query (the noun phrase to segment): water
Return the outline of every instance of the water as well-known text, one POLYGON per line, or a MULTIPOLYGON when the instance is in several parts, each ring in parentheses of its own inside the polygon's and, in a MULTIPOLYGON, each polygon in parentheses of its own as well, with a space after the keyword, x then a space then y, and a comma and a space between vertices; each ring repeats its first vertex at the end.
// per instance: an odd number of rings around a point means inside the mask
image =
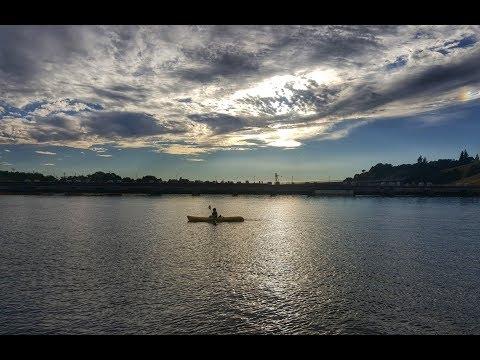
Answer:
POLYGON ((480 199, 464 198, 392 198, 370 197, 342 198, 312 198, 297 196, 188 196, 134 197, 0 196, 0 333, 17 334, 115 334, 264 333, 367 334, 438 333, 445 334, 480 333, 480 199), (245 223, 225 223, 215 226, 205 223, 187 223, 185 215, 204 215, 209 204, 218 208, 220 214, 245 216, 245 223))

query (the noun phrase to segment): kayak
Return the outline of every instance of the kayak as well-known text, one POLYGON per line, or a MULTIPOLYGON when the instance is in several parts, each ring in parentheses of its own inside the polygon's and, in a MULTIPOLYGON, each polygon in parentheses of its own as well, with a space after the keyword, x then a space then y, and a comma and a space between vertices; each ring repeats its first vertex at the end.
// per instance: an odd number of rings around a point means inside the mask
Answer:
POLYGON ((243 222, 244 218, 239 216, 233 217, 225 217, 221 216, 216 218, 204 217, 191 216, 187 216, 189 222, 210 222, 214 223, 214 222, 218 223, 223 222, 243 222))

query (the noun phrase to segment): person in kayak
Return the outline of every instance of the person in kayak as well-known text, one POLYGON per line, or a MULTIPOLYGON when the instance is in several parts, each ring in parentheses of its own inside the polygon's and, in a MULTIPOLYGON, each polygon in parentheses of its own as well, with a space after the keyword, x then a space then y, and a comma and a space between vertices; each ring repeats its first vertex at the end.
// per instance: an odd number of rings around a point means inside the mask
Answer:
POLYGON ((212 213, 210 216, 212 218, 217 218, 218 216, 216 208, 213 208, 212 213))

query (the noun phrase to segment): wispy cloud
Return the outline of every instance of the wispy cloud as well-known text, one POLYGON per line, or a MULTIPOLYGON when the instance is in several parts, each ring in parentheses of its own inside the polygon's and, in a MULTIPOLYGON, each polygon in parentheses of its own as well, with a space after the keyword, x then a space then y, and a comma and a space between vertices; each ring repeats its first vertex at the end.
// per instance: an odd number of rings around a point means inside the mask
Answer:
POLYGON ((93 147, 88 150, 90 150, 94 152, 101 153, 105 152, 109 149, 98 147, 93 147))
POLYGON ((56 155, 56 153, 55 152, 45 151, 37 151, 39 150, 35 151, 36 153, 46 155, 56 155))
POLYGON ((55 166, 55 164, 53 163, 45 163, 41 165, 45 166, 55 166))
POLYGON ((288 148, 301 146, 306 140, 337 139, 348 135, 358 119, 379 120, 399 116, 420 115, 465 101, 475 101, 480 98, 480 28, 476 26, 157 26, 5 26, 0 28, 0 143, 57 145, 88 149, 98 153, 107 151, 105 146, 118 148, 149 147, 157 151, 188 156, 222 150, 250 149, 267 146, 288 148))
POLYGON ((102 157, 109 158, 113 156, 109 154, 108 154, 97 154, 97 156, 102 157))

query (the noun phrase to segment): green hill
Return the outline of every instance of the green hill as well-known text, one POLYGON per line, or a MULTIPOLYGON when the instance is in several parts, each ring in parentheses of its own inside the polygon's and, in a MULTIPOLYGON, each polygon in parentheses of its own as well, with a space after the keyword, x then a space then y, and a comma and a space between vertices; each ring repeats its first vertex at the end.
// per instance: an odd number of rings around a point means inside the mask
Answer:
POLYGON ((445 174, 446 173, 454 171, 460 174, 460 178, 453 183, 461 184, 480 185, 480 160, 475 160, 468 164, 462 165, 449 169, 444 170, 445 174))
POLYGON ((395 166, 390 164, 377 164, 368 171, 363 171, 359 174, 355 174, 353 178, 348 178, 344 181, 399 181, 405 183, 417 183, 422 182, 426 183, 430 182, 434 184, 476 184, 480 185, 480 162, 478 154, 475 158, 469 156, 466 150, 463 150, 458 160, 448 159, 441 159, 434 161, 427 161, 425 157, 420 156, 415 164, 403 164, 395 166))

